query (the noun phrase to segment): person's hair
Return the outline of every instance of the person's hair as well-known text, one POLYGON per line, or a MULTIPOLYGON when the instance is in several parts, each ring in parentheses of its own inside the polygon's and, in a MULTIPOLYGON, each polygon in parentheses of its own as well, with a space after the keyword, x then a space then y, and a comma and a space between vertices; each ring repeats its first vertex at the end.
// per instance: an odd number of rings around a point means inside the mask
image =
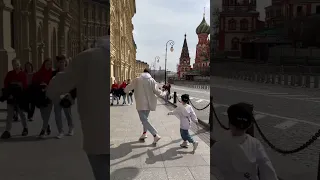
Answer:
POLYGON ((149 68, 145 68, 143 72, 146 73, 150 73, 150 69, 149 68))
POLYGON ((14 60, 13 58, 11 62, 12 64, 16 62, 20 62, 20 59, 16 58, 14 58, 14 60))
POLYGON ((66 56, 64 55, 58 55, 60 56, 56 56, 57 63, 58 62, 59 62, 63 60, 64 61, 66 61, 66 56))
POLYGON ((31 68, 32 73, 34 70, 33 66, 31 62, 26 62, 24 68, 26 73, 27 71, 27 66, 29 65, 31 68))
POLYGON ((251 126, 254 121, 253 109, 253 105, 246 103, 238 103, 233 105, 232 105, 228 108, 227 112, 229 121, 229 123, 238 129, 242 130, 246 130, 247 129, 251 126))
POLYGON ((181 96, 181 101, 185 103, 189 104, 190 99, 188 94, 184 94, 182 95, 181 96))

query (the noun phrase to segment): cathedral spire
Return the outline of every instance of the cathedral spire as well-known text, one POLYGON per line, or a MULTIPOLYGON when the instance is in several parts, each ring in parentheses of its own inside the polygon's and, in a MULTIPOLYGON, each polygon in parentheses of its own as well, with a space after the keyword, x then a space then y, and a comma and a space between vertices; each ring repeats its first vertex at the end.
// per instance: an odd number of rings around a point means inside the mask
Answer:
POLYGON ((189 59, 189 52, 187 43, 186 36, 187 36, 185 32, 185 35, 183 36, 185 36, 183 45, 180 58, 180 61, 185 59, 189 59))
POLYGON ((204 9, 203 18, 205 18, 205 6, 204 9))

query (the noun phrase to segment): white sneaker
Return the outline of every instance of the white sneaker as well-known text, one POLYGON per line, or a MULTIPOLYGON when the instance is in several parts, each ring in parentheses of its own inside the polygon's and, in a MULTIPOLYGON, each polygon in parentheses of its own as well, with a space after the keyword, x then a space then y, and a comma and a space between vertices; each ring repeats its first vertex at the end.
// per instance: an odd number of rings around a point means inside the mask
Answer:
POLYGON ((141 140, 145 140, 147 138, 147 134, 142 134, 140 138, 138 139, 141 140))
POLYGON ((133 105, 133 102, 130 104, 133 105))
POLYGON ((199 144, 196 140, 193 144, 193 152, 194 154, 199 144))
POLYGON ((74 130, 72 129, 70 129, 67 135, 69 136, 73 136, 74 134, 74 130))
POLYGON ((59 133, 59 135, 55 137, 58 139, 62 139, 64 137, 64 133, 59 133))
POLYGON ((157 134, 154 138, 153 144, 156 144, 161 138, 162 137, 158 135, 157 134))
POLYGON ((190 144, 186 141, 185 141, 179 145, 181 146, 179 147, 187 148, 189 145, 190 144))

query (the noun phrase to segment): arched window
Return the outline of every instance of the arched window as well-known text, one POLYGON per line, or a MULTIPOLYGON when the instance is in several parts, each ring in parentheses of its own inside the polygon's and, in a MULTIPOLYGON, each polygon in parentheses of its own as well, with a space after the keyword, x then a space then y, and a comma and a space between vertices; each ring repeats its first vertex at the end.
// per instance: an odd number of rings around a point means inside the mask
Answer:
POLYGON ((240 22, 240 29, 243 30, 248 30, 248 20, 246 19, 242 19, 240 22))
POLYGON ((236 21, 233 19, 232 19, 228 21, 228 29, 231 30, 236 30, 236 21))
POLYGON ((232 45, 232 50, 239 50, 239 40, 236 36, 235 38, 233 38, 231 43, 232 45))

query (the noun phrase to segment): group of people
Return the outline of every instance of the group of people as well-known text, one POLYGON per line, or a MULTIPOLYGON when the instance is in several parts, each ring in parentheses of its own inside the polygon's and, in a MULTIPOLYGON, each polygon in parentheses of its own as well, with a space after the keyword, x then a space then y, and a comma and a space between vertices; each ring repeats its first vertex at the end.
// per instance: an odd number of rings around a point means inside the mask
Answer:
POLYGON ((133 95, 134 91, 133 89, 130 91, 126 93, 124 90, 128 84, 130 84, 131 79, 126 79, 128 80, 124 80, 120 85, 115 79, 111 87, 111 92, 110 90, 112 100, 111 101, 111 106, 115 105, 114 104, 114 100, 118 101, 117 102, 117 105, 119 105, 119 101, 121 98, 121 96, 123 100, 122 105, 132 105, 133 103, 133 95))
POLYGON ((62 111, 63 111, 68 122, 69 129, 67 135, 72 136, 74 133, 74 126, 71 111, 71 107, 76 97, 76 89, 71 90, 70 92, 62 95, 61 97, 61 101, 56 102, 52 102, 51 99, 46 96, 46 89, 52 78, 54 78, 57 73, 64 71, 67 66, 67 60, 65 56, 63 55, 56 57, 55 61, 58 67, 53 71, 52 64, 52 59, 49 58, 44 61, 40 69, 35 73, 32 63, 28 62, 22 68, 20 60, 16 58, 12 60, 12 64, 13 70, 9 71, 6 76, 4 82, 4 86, 0 100, 7 102, 7 114, 5 131, 1 135, 2 140, 11 138, 12 120, 13 122, 16 113, 20 118, 23 128, 21 135, 26 137, 29 133, 27 119, 31 122, 33 119, 34 112, 36 107, 40 110, 41 117, 43 121, 42 127, 39 134, 39 138, 43 138, 47 135, 51 135, 51 129, 49 122, 52 110, 53 108, 58 132, 57 138, 61 138, 66 134, 64 134, 62 118, 62 111))

